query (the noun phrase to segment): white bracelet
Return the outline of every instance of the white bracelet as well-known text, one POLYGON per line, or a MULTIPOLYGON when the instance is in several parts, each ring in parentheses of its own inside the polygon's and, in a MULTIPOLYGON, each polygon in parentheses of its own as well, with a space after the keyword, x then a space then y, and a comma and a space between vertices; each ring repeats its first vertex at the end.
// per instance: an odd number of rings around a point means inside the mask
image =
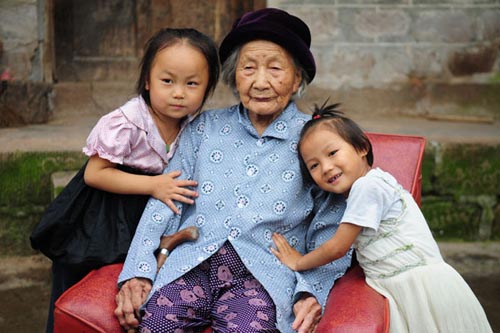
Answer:
POLYGON ((161 248, 160 250, 160 254, 162 254, 168 256, 169 254, 169 250, 166 248, 161 248))

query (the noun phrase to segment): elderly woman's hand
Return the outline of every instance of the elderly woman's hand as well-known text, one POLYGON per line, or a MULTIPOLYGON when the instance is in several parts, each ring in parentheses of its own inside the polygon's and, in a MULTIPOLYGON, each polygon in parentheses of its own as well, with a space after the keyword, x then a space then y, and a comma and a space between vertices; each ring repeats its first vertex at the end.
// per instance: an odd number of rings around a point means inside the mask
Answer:
POLYGON ((125 282, 116 296, 116 302, 117 306, 115 310, 115 314, 121 326, 127 331, 136 328, 139 324, 140 316, 139 309, 147 298, 152 287, 151 281, 144 278, 134 278, 125 282))
POLYGON ((309 294, 304 294, 294 305, 293 310, 296 317, 292 325, 292 328, 300 333, 308 333, 315 332, 317 325, 321 318, 321 314, 322 310, 320 305, 317 301, 315 297, 309 294))

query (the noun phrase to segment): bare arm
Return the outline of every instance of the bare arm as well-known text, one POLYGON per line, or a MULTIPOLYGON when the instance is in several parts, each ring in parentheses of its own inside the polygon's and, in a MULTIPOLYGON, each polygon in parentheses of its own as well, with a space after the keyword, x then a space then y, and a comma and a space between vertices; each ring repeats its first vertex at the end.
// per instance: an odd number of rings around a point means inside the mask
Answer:
POLYGON ((134 194, 149 195, 164 202, 173 211, 177 214, 180 213, 172 200, 190 204, 194 202, 191 198, 195 198, 199 195, 186 187, 192 186, 196 186, 198 182, 191 180, 176 180, 180 175, 181 171, 173 171, 169 173, 155 176, 137 175, 122 171, 116 168, 116 164, 94 155, 89 160, 85 170, 84 178, 87 185, 102 190, 114 193, 123 194, 134 194))
POLYGON ((318 248, 310 252, 303 256, 299 252, 289 245, 285 237, 279 234, 273 234, 273 240, 277 248, 271 250, 279 260, 291 269, 295 271, 302 271, 318 267, 324 265, 345 255, 352 245, 363 227, 348 223, 341 223, 334 236, 325 242, 318 248))

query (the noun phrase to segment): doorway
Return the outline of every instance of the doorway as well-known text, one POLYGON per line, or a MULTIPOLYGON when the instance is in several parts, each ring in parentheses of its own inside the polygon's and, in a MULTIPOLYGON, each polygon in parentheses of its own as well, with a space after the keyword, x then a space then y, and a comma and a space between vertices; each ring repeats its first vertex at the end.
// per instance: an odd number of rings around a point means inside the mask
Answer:
POLYGON ((218 43, 230 29, 233 21, 247 11, 266 7, 266 0, 245 1, 241 0, 212 0, 208 1, 160 0, 52 0, 54 48, 53 74, 55 82, 110 81, 123 80, 135 80, 143 46, 153 33, 162 27, 193 27, 210 36, 218 43))

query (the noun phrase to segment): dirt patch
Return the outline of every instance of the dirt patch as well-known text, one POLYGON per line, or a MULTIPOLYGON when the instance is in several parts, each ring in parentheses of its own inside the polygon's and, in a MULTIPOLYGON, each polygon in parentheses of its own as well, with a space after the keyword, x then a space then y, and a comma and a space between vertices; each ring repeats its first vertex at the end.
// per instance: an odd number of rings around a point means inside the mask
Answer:
POLYGON ((32 286, 2 291, 2 299, 3 309, 0 310, 0 331, 5 332, 28 333, 45 332, 45 326, 48 312, 48 308, 50 289, 48 285, 46 286, 32 286))
POLYGON ((500 242, 480 242, 466 243, 440 242, 439 246, 445 260, 457 270, 462 275, 476 295, 483 307, 486 313, 494 332, 500 332, 500 242))
MULTIPOLYGON (((0 332, 32 333, 44 332, 50 292, 51 266, 50 260, 40 255, 34 256, 12 257, 0 258, 0 289, 2 296, 2 307, 0 307, 0 332)), ((500 277, 500 242, 492 242, 490 243, 443 243, 439 244, 445 260, 459 271, 475 293, 485 310, 494 331, 500 332, 500 277)))
POLYGON ((33 333, 45 331, 45 326, 50 295, 50 291, 51 271, 50 273, 51 262, 43 256, 39 255, 37 256, 31 256, 0 258, 0 290, 2 297, 2 305, 0 308, 0 332, 33 333))
POLYGON ((478 298, 484 309, 494 332, 500 332, 500 273, 483 277, 470 277, 464 276, 465 279, 478 298))
POLYGON ((33 256, 12 257, 0 258, 0 291, 26 287, 48 285, 51 280, 51 272, 50 274, 51 261, 42 255, 35 255, 33 256))

